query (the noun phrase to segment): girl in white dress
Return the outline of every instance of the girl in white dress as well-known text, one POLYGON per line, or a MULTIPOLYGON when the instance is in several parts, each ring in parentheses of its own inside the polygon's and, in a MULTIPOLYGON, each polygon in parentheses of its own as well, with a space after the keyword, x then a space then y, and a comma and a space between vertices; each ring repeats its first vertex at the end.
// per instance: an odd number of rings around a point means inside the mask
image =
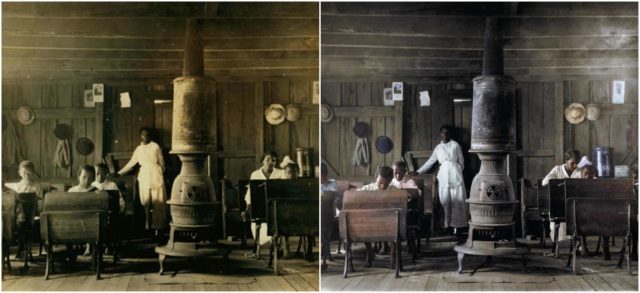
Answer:
POLYGON ((145 210, 146 218, 146 229, 152 228, 156 230, 165 229, 168 225, 168 221, 166 203, 167 198, 163 175, 165 164, 160 146, 156 143, 150 140, 150 129, 145 127, 140 130, 141 144, 135 150, 130 160, 117 174, 122 175, 130 171, 136 164, 140 164, 140 170, 138 176, 140 199, 141 203, 145 210))
POLYGON ((447 126, 441 126, 440 133, 442 139, 441 143, 436 146, 430 158, 422 167, 417 170, 417 173, 422 174, 426 173, 437 161, 441 165, 437 175, 439 190, 439 198, 444 210, 444 224, 445 228, 458 228, 467 227, 469 218, 468 205, 465 201, 467 196, 462 173, 464 166, 464 160, 462 150, 459 144, 450 138, 451 129, 447 126))
MULTIPOLYGON (((275 167, 278 158, 276 153, 273 151, 266 151, 263 155, 261 159, 262 166, 258 169, 252 172, 250 176, 250 180, 283 179, 284 175, 283 170, 275 167)), ((260 229, 259 242, 259 246, 267 243, 271 240, 267 233, 267 224, 262 222, 260 229)), ((250 193, 250 188, 247 188, 245 196, 245 201, 247 204, 247 210, 250 211, 251 198, 250 193)), ((254 239, 258 239, 258 235, 256 233, 257 227, 255 222, 251 222, 251 229, 254 239)))

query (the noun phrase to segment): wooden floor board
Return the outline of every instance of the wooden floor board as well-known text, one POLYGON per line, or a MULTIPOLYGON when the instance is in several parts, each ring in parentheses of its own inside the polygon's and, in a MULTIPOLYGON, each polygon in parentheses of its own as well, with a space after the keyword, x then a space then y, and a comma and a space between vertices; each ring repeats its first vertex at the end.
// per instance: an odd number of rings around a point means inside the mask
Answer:
MULTIPOLYGON (((340 262, 329 262, 328 273, 322 275, 322 283, 323 291, 365 290, 370 291, 401 291, 405 290, 428 291, 449 291, 453 290, 466 291, 583 291, 606 290, 610 291, 637 290, 637 263, 632 264, 633 276, 629 276, 625 270, 615 268, 615 261, 603 261, 601 257, 580 257, 579 261, 580 275, 575 275, 565 267, 567 259, 565 255, 559 259, 542 255, 549 250, 533 247, 527 256, 528 260, 527 271, 522 268, 520 260, 517 256, 496 258, 496 264, 480 269, 471 277, 470 270, 482 261, 481 257, 465 257, 465 274, 459 275, 455 273, 457 265, 455 253, 447 251, 452 245, 442 242, 435 245, 424 245, 424 255, 419 258, 416 264, 408 264, 401 274, 402 278, 396 280, 392 271, 384 271, 380 265, 375 262, 373 268, 364 268, 364 260, 354 257, 354 262, 357 272, 352 274, 345 280, 339 272, 343 270, 340 262)), ((360 247, 354 247, 354 251, 358 251, 360 247)))
MULTIPOLYGON (((244 257, 251 250, 239 248, 236 244, 224 272, 220 270, 222 263, 219 258, 205 259, 167 259, 167 266, 171 269, 176 269, 180 271, 167 271, 161 276, 157 274, 158 267, 157 256, 153 251, 155 243, 142 241, 132 244, 129 252, 123 250, 121 263, 113 264, 111 259, 106 257, 102 280, 97 280, 94 272, 90 271, 90 260, 86 257, 78 257, 78 262, 71 264, 62 262, 60 257, 56 262, 57 273, 51 275, 51 280, 43 280, 44 268, 44 258, 39 257, 26 275, 18 275, 16 270, 11 274, 6 275, 1 287, 5 291, 19 290, 40 291, 242 291, 317 291, 319 287, 318 262, 308 262, 299 258, 284 259, 280 262, 282 275, 275 276, 272 270, 266 268, 267 260, 265 256, 259 259, 244 257), (141 256, 132 258, 133 253, 141 256)), ((18 267, 19 261, 13 261, 11 266, 18 267)), ((63 250, 64 246, 57 248, 63 250)))

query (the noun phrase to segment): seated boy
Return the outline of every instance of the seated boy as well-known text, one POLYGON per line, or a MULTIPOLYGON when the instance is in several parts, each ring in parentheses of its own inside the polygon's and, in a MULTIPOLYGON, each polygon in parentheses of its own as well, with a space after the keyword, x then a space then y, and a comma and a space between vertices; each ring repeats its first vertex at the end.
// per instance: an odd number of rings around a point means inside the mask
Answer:
POLYGON ((99 191, 106 191, 111 190, 118 191, 119 197, 119 202, 120 214, 124 213, 125 209, 125 201, 116 183, 107 179, 108 170, 106 165, 102 163, 94 165, 95 171, 95 181, 91 182, 91 186, 95 187, 99 191))
POLYGON ((14 191, 18 193, 35 193, 37 198, 37 208, 36 216, 42 211, 43 205, 43 191, 40 185, 35 180, 36 173, 35 166, 31 161, 25 160, 20 163, 18 172, 21 179, 18 183, 8 183, 4 185, 14 191))
POLYGON ((385 166, 379 166, 377 172, 376 182, 374 182, 364 186, 357 190, 366 191, 382 191, 387 190, 398 189, 390 184, 393 178, 393 171, 391 167, 385 166))

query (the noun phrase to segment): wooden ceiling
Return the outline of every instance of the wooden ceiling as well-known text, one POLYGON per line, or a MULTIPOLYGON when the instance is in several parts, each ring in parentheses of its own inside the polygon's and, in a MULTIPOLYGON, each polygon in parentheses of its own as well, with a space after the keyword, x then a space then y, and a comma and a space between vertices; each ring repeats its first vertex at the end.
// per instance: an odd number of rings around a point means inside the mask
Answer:
POLYGON ((146 83, 150 81, 169 82, 181 74, 185 25, 187 18, 195 17, 207 19, 205 26, 205 63, 206 75, 217 80, 232 80, 292 78, 317 78, 319 68, 318 3, 172 3, 168 2, 54 3, 4 3, 2 5, 2 72, 4 81, 56 80, 66 80, 142 82, 146 83))
POLYGON ((618 3, 548 3, 329 3, 323 2, 321 6, 322 62, 322 79, 363 78, 428 78, 473 77, 481 74, 484 25, 487 16, 498 16, 504 20, 505 50, 505 73, 521 80, 597 79, 618 78, 637 79, 638 65, 638 4, 634 2, 618 3))

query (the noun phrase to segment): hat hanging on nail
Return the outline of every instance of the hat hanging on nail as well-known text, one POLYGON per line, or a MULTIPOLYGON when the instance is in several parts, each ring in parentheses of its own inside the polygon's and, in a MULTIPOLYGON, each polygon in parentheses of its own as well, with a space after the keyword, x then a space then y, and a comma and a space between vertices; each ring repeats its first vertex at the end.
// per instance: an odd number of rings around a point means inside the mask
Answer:
POLYGON ((564 110, 566 120, 572 124, 577 124, 581 122, 585 119, 586 113, 586 111, 583 105, 579 103, 572 103, 564 110))
POLYGON ((334 112, 331 106, 326 104, 322 104, 321 107, 321 115, 320 113, 321 122, 325 123, 329 122, 333 119, 334 115, 334 112))
POLYGON ((293 122, 297 121, 300 117, 300 109, 297 105, 293 104, 290 104, 286 106, 286 120, 292 122, 293 122))
POLYGON ((282 123, 286 119, 287 113, 287 112, 284 106, 280 104, 271 104, 265 111, 265 118, 268 123, 272 125, 277 125, 282 123))
POLYGON ((586 119, 589 120, 593 121, 598 119, 600 115, 600 109, 597 105, 593 104, 588 104, 586 107, 586 119))
POLYGON ((370 136, 371 132, 371 128, 370 128, 369 124, 368 124, 364 122, 358 122, 354 125, 353 130, 353 132, 356 136, 360 138, 364 138, 370 136))
POLYGON ((383 154, 389 153, 393 148, 393 143, 391 139, 389 137, 385 136, 379 136, 376 140, 375 144, 377 151, 383 154))
POLYGON ((35 119, 35 112, 30 108, 26 106, 20 106, 16 111, 16 117, 19 122, 24 125, 28 125, 32 123, 35 119))

